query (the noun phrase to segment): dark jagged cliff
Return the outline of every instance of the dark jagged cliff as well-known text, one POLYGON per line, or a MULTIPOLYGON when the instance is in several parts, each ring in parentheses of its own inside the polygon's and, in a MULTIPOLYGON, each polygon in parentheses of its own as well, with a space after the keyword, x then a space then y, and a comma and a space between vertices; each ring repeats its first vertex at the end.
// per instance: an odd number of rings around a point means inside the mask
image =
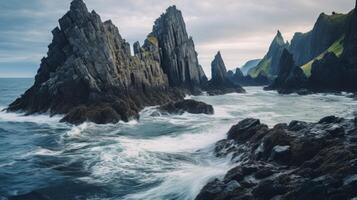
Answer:
POLYGON ((157 41, 160 49, 161 65, 168 77, 170 86, 177 87, 184 87, 191 89, 194 87, 199 87, 207 81, 207 79, 202 68, 199 64, 193 40, 187 33, 185 23, 182 16, 181 11, 177 10, 175 6, 173 6, 168 8, 164 14, 160 18, 156 20, 152 32, 149 37, 152 40, 157 41))
POLYGON ((261 199, 334 199, 343 200, 352 199, 357 196, 357 179, 356 175, 357 157, 356 145, 357 139, 357 119, 346 119, 330 116, 322 119, 316 123, 310 123, 299 121, 293 121, 288 124, 278 124, 271 128, 256 119, 246 119, 233 126, 227 133, 227 139, 216 142, 215 151, 217 157, 230 157, 237 165, 226 173, 225 178, 212 180, 202 189, 196 200, 261 199))
POLYGON ((312 30, 306 33, 295 33, 293 38, 289 47, 290 52, 293 54, 295 62, 299 66, 303 65, 307 63, 324 52, 335 42, 343 36, 346 28, 348 15, 335 13, 331 15, 327 15, 323 12, 318 18, 312 30))
POLYGON ((338 90, 357 91, 357 14, 355 9, 348 17, 344 40, 343 41, 343 45, 344 49, 341 56, 337 56, 335 53, 331 52, 327 53, 321 60, 317 60, 313 62, 312 67, 310 81, 310 87, 315 90, 338 90))
POLYGON ((279 64, 280 58, 282 53, 285 48, 288 48, 289 44, 285 42, 280 31, 278 31, 271 44, 267 53, 257 66, 249 71, 249 75, 254 78, 259 76, 260 75, 273 79, 277 74, 279 70, 279 64))
POLYGON ((211 95, 217 95, 236 92, 241 93, 241 92, 245 92, 243 88, 239 85, 238 84, 234 84, 229 78, 224 61, 223 60, 220 52, 218 52, 215 57, 211 64, 211 73, 212 77, 210 81, 205 85, 204 89, 211 95))
POLYGON ((63 120, 73 123, 80 123, 87 120, 99 123, 116 122, 120 120, 128 121, 131 117, 138 117, 138 113, 142 106, 160 104, 182 98, 183 94, 169 88, 169 80, 160 65, 159 47, 157 42, 149 37, 136 56, 130 56, 130 46, 120 35, 117 28, 109 21, 102 23, 100 16, 93 11, 89 13, 83 0, 74 0, 71 4, 70 9, 59 21, 60 27, 56 27, 53 31, 53 39, 48 51, 47 57, 43 58, 40 67, 36 76, 34 85, 19 98, 9 106, 8 111, 24 111, 28 114, 48 112, 52 114, 67 114, 63 120))
POLYGON ((285 49, 282 54, 279 65, 279 72, 277 77, 269 87, 265 88, 266 89, 278 90, 279 93, 289 93, 300 90, 301 89, 306 87, 307 85, 307 78, 304 73, 302 69, 300 67, 296 66, 292 56, 287 49, 285 49))
MULTIPOLYGON (((294 84, 287 82, 288 74, 279 74, 274 83, 266 89, 276 89, 280 92, 288 93, 293 92, 321 92, 350 91, 354 92, 357 91, 357 23, 357 17, 355 9, 347 14, 338 14, 334 13, 330 15, 321 14, 316 23, 312 31, 305 34, 296 33, 288 50, 293 54, 293 58, 298 60, 295 65, 300 66, 308 77, 307 82, 305 77, 301 74, 301 70, 293 66, 294 84), (302 66, 301 63, 309 62, 302 66)), ((279 68, 289 67, 287 62, 284 67, 283 63, 279 68)))

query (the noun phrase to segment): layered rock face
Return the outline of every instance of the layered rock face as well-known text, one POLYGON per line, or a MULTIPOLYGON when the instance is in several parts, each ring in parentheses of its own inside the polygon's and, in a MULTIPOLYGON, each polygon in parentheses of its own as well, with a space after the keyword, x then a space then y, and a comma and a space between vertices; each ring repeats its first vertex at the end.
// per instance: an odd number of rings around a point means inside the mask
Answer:
POLYGON ((339 57, 332 52, 328 53, 320 60, 316 60, 312 65, 311 75, 309 84, 312 89, 320 91, 321 90, 338 90, 357 91, 357 25, 357 15, 355 9, 348 17, 345 35, 343 42, 344 49, 342 55, 339 57))
POLYGON ((295 33, 293 38, 289 47, 290 52, 293 54, 296 65, 300 66, 308 62, 318 56, 325 51, 336 41, 342 37, 345 31, 347 23, 347 15, 341 14, 325 15, 327 14, 322 13, 318 18, 313 28, 310 32, 304 33, 295 33))
POLYGON ((239 85, 238 84, 234 84, 229 78, 225 65, 220 52, 218 52, 215 57, 211 64, 211 71, 212 77, 210 81, 205 85, 204 89, 211 95, 218 95, 222 94, 238 92, 238 93, 245 92, 243 88, 239 85))
POLYGON ((284 49, 288 48, 289 44, 285 42, 280 31, 278 31, 271 44, 267 53, 257 66, 249 71, 249 75, 253 77, 254 78, 260 76, 258 75, 262 75, 272 79, 276 76, 279 71, 279 66, 280 58, 284 49))
POLYGON ((168 8, 162 16, 156 20, 152 32, 149 37, 153 40, 157 41, 160 49, 161 65, 168 77, 170 86, 175 87, 184 87, 190 89, 195 87, 199 87, 207 81, 207 79, 202 68, 199 64, 193 40, 187 33, 185 23, 182 16, 181 11, 177 10, 175 6, 173 6, 168 8))
POLYGON ((70 10, 59 21, 60 27, 56 27, 53 31, 53 39, 48 51, 47 57, 43 58, 40 67, 36 76, 34 85, 19 98, 9 106, 8 111, 24 111, 28 114, 49 112, 53 114, 68 114, 63 120, 73 123, 80 123, 87 120, 102 123, 116 122, 120 120, 128 121, 131 117, 138 117, 138 112, 143 106, 159 104, 182 98, 183 94, 169 88, 169 80, 160 65, 160 56, 158 43, 149 38, 134 57, 130 55, 130 46, 120 35, 118 29, 109 21, 102 23, 99 15, 93 11, 89 13, 83 0, 75 0, 71 3, 70 10))
POLYGON ((279 68, 280 69, 277 77, 269 87, 265 88, 266 89, 278 90, 279 93, 289 93, 300 90, 303 88, 306 88, 307 84, 307 78, 304 73, 302 69, 300 67, 296 66, 292 56, 289 52, 289 51, 285 49, 282 54, 280 61, 279 68))
POLYGON ((310 123, 299 121, 293 121, 289 124, 278 124, 272 128, 260 123, 259 119, 246 119, 231 128, 228 133, 227 139, 220 141, 216 144, 215 151, 218 157, 232 156, 232 162, 237 162, 237 166, 228 171, 223 179, 216 179, 204 186, 196 200, 250 199, 351 199, 357 196, 357 179, 356 175, 357 157, 356 145, 357 139, 357 119, 351 120, 330 116, 322 119, 317 123, 310 123))

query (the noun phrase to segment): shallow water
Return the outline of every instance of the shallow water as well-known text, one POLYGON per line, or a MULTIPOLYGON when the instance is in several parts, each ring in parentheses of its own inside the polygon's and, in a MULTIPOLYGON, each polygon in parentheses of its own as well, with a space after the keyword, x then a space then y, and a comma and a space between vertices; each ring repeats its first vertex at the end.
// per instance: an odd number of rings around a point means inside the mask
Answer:
MULTIPOLYGON (((233 166, 229 158, 219 159, 213 156, 213 146, 215 142, 226 137, 226 133, 232 125, 245 118, 250 117, 259 118, 262 122, 271 126, 278 123, 294 120, 315 121, 327 115, 334 115, 351 118, 357 110, 357 101, 342 95, 322 94, 317 94, 305 96, 291 95, 279 95, 274 92, 263 91, 261 87, 246 87, 247 94, 231 94, 213 97, 206 96, 190 97, 214 105, 215 115, 191 115, 191 114, 151 117, 151 113, 156 111, 153 106, 142 111, 140 121, 110 125, 97 125, 90 123, 85 123, 79 126, 75 126, 59 123, 60 116, 52 118, 44 115, 34 116, 23 116, 19 114, 0 112, 0 197, 24 194, 34 191, 53 199, 193 199, 207 182, 214 177, 221 177, 233 166)), ((0 107, 4 108, 32 84, 32 79, 0 79, 0 107)))

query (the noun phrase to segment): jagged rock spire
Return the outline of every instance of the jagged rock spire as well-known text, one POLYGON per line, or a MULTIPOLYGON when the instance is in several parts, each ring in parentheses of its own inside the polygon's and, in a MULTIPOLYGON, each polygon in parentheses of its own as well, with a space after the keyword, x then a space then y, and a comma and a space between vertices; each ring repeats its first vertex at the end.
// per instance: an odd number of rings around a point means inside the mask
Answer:
POLYGON ((82 1, 84 0, 73 0, 71 3, 70 10, 73 11, 80 12, 84 12, 82 13, 88 12, 88 10, 84 2, 82 1))
POLYGON ((155 46, 144 46, 137 52, 140 56, 131 56, 129 44, 120 36, 118 28, 109 20, 103 23, 97 13, 93 12, 89 13, 86 6, 82 0, 74 0, 71 4, 70 9, 59 21, 60 27, 53 30, 53 39, 48 51, 47 57, 43 58, 33 86, 23 95, 9 106, 8 111, 23 111, 29 114, 47 112, 54 114, 63 114, 68 115, 62 120, 73 123, 81 123, 87 120, 99 123, 116 122, 120 120, 128 121, 130 117, 137 117, 139 109, 145 106, 161 104, 181 97, 181 94, 172 93, 168 91, 168 80, 160 65, 159 58, 159 49, 155 46))
POLYGON ((227 72, 226 67, 221 55, 220 51, 218 51, 214 59, 211 64, 212 80, 212 82, 217 83, 221 83, 225 82, 225 81, 227 77, 227 72))
POLYGON ((197 87, 203 84, 207 79, 199 63, 192 38, 188 36, 185 23, 181 12, 174 6, 167 8, 166 13, 162 14, 155 22, 152 33, 150 35, 158 40, 158 45, 161 51, 161 65, 164 71, 168 76, 170 85, 176 87, 189 87, 187 88, 197 87))

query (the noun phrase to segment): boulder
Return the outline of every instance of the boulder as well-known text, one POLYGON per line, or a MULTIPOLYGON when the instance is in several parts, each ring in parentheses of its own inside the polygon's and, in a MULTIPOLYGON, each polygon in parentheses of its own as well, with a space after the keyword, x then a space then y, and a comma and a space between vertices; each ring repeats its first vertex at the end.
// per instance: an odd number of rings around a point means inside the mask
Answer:
MULTIPOLYGON (((322 119, 315 123, 294 121, 289 124, 278 124, 269 129, 266 125, 261 124, 258 119, 246 119, 233 126, 229 132, 228 139, 216 144, 222 146, 223 143, 230 146, 230 154, 232 162, 236 162, 237 166, 229 170, 222 181, 217 184, 208 183, 212 195, 205 196, 209 199, 308 199, 353 199, 356 195, 355 188, 357 184, 356 171, 357 162, 356 158, 357 154, 355 142, 356 133, 355 119, 346 119, 330 116, 322 119)), ((207 186, 204 192, 208 195, 207 186)))
POLYGON ((194 114, 214 114, 214 110, 212 105, 209 105, 203 102, 201 102, 193 100, 184 100, 176 102, 171 102, 161 106, 158 108, 161 112, 166 113, 164 112, 171 114, 182 114, 185 112, 191 113, 194 114))

